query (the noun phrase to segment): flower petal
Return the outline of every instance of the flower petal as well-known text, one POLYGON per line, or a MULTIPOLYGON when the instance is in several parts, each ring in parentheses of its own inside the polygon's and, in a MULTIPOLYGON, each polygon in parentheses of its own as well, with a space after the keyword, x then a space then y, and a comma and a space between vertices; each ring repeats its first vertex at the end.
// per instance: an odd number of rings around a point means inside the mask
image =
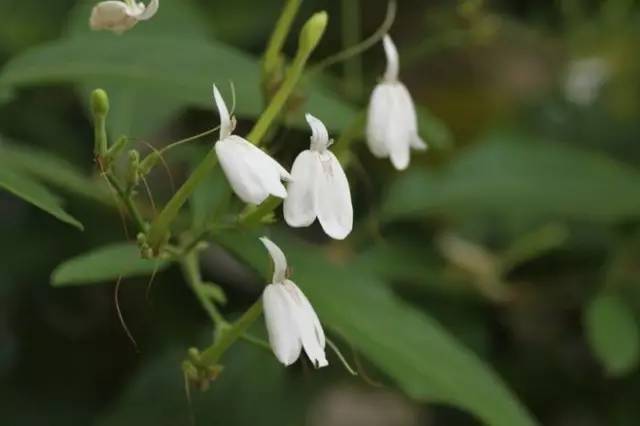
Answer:
POLYGON ((159 0, 151 0, 148 5, 144 8, 143 12, 139 14, 136 18, 139 20, 147 20, 151 18, 157 13, 159 6, 159 0))
POLYGON ((302 344, 299 334, 298 326, 294 318, 293 309, 290 299, 284 286, 280 284, 271 284, 266 286, 262 296, 263 302, 265 321, 271 347, 278 360, 286 366, 290 365, 297 360, 301 352, 302 344))
POLYGON ((237 196, 245 202, 258 205, 262 203, 270 194, 282 198, 287 197, 287 190, 281 182, 281 178, 290 179, 291 177, 288 172, 267 154, 259 148, 240 137, 234 134, 222 140, 217 142, 215 146, 216 152, 222 168, 230 184, 237 196))
POLYGON ((226 106, 225 102, 215 84, 214 83, 213 88, 214 101, 218 110, 220 119, 220 133, 219 140, 224 139, 231 135, 232 131, 232 127, 230 115, 226 106))
POLYGON ((389 156, 389 152, 386 143, 385 137, 389 119, 389 105, 392 101, 392 85, 382 83, 376 86, 373 91, 369 103, 366 134, 367 134, 367 143, 369 148, 373 155, 379 158, 385 158, 389 156))
POLYGON ((395 45, 389 35, 385 35, 383 39, 383 45, 387 61, 387 67, 383 78, 387 81, 394 82, 398 80, 399 70, 399 57, 397 49, 395 45))
POLYGON ((335 239, 343 239, 351 232, 353 225, 353 210, 350 191, 349 184, 343 169, 334 154, 329 151, 325 151, 320 157, 320 166, 316 170, 315 202, 314 202, 318 218, 321 225, 326 234, 335 239))
POLYGON ((280 248, 268 238, 263 236, 259 239, 263 244, 269 253, 273 261, 274 265, 274 271, 272 279, 273 283, 281 283, 285 281, 287 267, 287 263, 286 258, 284 254, 280 248))
POLYGON ((131 10, 123 1, 110 0, 101 2, 94 6, 91 13, 89 22, 92 30, 110 30, 119 34, 131 28, 137 23, 137 19, 131 15, 131 10))
POLYGON ((283 284, 294 307, 292 313, 298 329, 298 334, 305 352, 316 368, 327 366, 328 364, 324 350, 325 346, 325 335, 318 317, 309 301, 300 289, 292 281, 288 280, 283 284))
POLYGON ((237 196, 246 203, 259 204, 263 202, 269 195, 244 158, 245 153, 242 145, 237 142, 236 137, 231 136, 217 142, 214 147, 217 156, 224 173, 230 185, 237 196))
POLYGON ((326 127, 323 122, 312 115, 308 113, 305 116, 306 120, 311 128, 312 132, 311 141, 311 149, 321 151, 325 150, 329 145, 329 136, 326 127))
POLYGON ((284 201, 283 210, 285 220, 288 225, 294 227, 304 227, 312 224, 316 217, 315 204, 315 189, 317 173, 317 169, 321 167, 319 153, 309 150, 304 150, 296 157, 291 170, 292 180, 287 187, 288 194, 284 201))

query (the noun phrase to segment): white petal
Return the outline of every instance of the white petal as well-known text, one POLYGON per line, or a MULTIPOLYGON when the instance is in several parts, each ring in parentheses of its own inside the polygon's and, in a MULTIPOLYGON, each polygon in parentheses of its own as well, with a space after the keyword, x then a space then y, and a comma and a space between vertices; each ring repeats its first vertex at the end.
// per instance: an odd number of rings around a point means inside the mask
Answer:
POLYGON ((325 151, 321 156, 321 167, 317 168, 316 177, 315 207, 318 218, 321 225, 326 234, 335 239, 343 239, 351 232, 353 225, 353 209, 351 199, 349 184, 343 169, 334 154, 329 151, 325 151))
POLYGON ((397 49, 389 35, 385 35, 383 39, 383 45, 387 61, 387 67, 383 78, 387 81, 397 81, 399 73, 399 57, 397 49))
POLYGON ((273 283, 281 283, 285 281, 286 274, 287 268, 287 263, 286 258, 284 254, 280 248, 268 238, 264 236, 259 239, 263 244, 269 253, 272 259, 274 264, 273 283))
POLYGON ((231 135, 232 131, 232 127, 230 115, 226 106, 225 102, 215 84, 214 83, 213 88, 214 101, 218 110, 220 119, 220 140, 224 139, 231 135))
POLYGON ((94 30, 110 30, 116 33, 121 33, 133 27, 137 22, 136 18, 131 16, 132 10, 124 2, 120 1, 111 0, 101 2, 93 7, 90 17, 90 27, 94 30))
POLYGON ((324 351, 325 345, 325 335, 317 315, 308 300, 299 288, 292 282, 292 281, 286 280, 284 285, 294 307, 293 314, 298 330, 299 335, 305 352, 314 365, 318 368, 329 365, 324 351))
POLYGON ((389 105, 392 101, 392 87, 388 84, 379 84, 374 89, 371 96, 369 104, 367 122, 367 143, 369 148, 373 155, 379 158, 385 158, 389 156, 389 152, 385 140, 386 130, 389 117, 389 105))
POLYGON ((315 117, 308 113, 305 116, 308 123, 311 128, 312 132, 311 141, 311 149, 320 151, 324 150, 328 147, 329 143, 329 137, 328 132, 324 123, 315 117))
POLYGON ((230 185, 238 197, 246 203, 259 204, 263 202, 269 195, 257 178, 255 173, 250 169, 244 156, 243 150, 231 136, 225 139, 217 142, 214 147, 222 169, 230 185))
POLYGON ((288 194, 284 201, 283 210, 285 220, 288 225, 294 227, 303 227, 311 225, 316 218, 315 203, 315 190, 317 170, 320 166, 320 158, 317 152, 309 150, 305 150, 300 153, 295 160, 292 167, 291 173, 293 181, 288 184, 287 189, 288 194))
POLYGON ((151 0, 142 13, 140 13, 137 17, 138 20, 147 20, 151 18, 157 13, 159 6, 159 0, 151 0))
POLYGON ((290 299, 284 286, 280 284, 271 284, 267 285, 263 293, 263 302, 265 321, 271 347, 278 360, 287 366, 295 362, 298 358, 301 352, 302 344, 299 334, 298 325, 296 324, 290 299))
POLYGON ((409 140, 411 148, 418 150, 427 150, 427 144, 422 140, 418 134, 418 123, 417 116, 413 100, 409 92, 404 84, 398 83, 396 91, 397 92, 396 96, 398 97, 399 108, 402 112, 402 116, 405 118, 407 127, 410 134, 410 140, 409 140))
POLYGON ((287 171, 267 154, 259 148, 238 136, 232 135, 216 143, 215 148, 221 166, 232 188, 238 197, 245 202, 258 205, 262 203, 270 194, 284 199, 288 193, 280 180, 292 178, 287 171))

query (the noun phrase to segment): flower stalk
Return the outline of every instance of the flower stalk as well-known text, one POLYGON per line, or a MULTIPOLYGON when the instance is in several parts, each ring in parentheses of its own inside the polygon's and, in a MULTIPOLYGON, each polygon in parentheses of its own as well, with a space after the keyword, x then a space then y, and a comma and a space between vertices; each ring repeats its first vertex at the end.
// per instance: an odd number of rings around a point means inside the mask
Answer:
MULTIPOLYGON (((258 145, 275 119, 280 113, 290 95, 300 79, 308 59, 320 40, 326 28, 328 18, 326 12, 319 12, 312 16, 304 26, 300 34, 299 45, 294 61, 286 75, 283 83, 271 101, 267 108, 262 114, 247 137, 248 141, 258 145)), ((152 223, 148 235, 148 242, 155 254, 159 254, 161 246, 168 238, 170 226, 177 216, 182 207, 196 188, 213 168, 217 162, 215 151, 211 150, 185 182, 178 190, 165 206, 152 223)))
POLYGON ((300 7, 301 0, 286 0, 284 7, 270 38, 265 52, 262 66, 263 70, 263 84, 267 87, 269 86, 279 68, 282 64, 282 60, 281 51, 287 36, 290 31, 292 23, 300 7))

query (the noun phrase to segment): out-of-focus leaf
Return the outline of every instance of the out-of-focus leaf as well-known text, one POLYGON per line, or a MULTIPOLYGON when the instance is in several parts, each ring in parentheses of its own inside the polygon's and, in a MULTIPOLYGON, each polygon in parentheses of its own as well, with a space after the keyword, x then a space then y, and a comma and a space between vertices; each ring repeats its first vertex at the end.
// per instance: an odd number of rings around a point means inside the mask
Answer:
MULTIPOLYGON (((278 236, 273 239, 285 252, 293 272, 291 279, 302 288, 318 312, 321 319, 330 329, 340 334, 394 380, 408 394, 416 399, 436 401, 457 406, 467 410, 488 424, 510 426, 536 424, 527 412, 496 375, 470 351, 459 344, 435 321, 401 301, 376 277, 365 269, 350 265, 342 267, 329 262, 324 254, 316 248, 278 236)), ((258 241, 246 234, 227 234, 221 237, 221 243, 249 262, 266 276, 269 267, 269 258, 258 241)))
POLYGON ((419 133, 429 147, 432 147, 439 150, 445 150, 453 148, 453 136, 450 130, 444 122, 433 114, 428 108, 418 105, 416 108, 418 116, 419 133))
POLYGON ((596 356, 603 364, 609 374, 614 375, 622 375, 629 372, 637 366, 640 353, 640 333, 638 329, 638 324, 632 310, 622 298, 613 294, 601 294, 591 301, 586 308, 584 321, 588 340, 596 356))
POLYGON ((203 183, 196 188, 191 197, 191 210, 194 227, 199 230, 204 229, 217 215, 225 205, 229 198, 231 191, 221 168, 219 167, 213 170, 205 179, 203 183))
POLYGON ((630 167, 593 152, 587 152, 571 147, 531 140, 517 142, 508 137, 499 137, 470 148, 440 170, 413 170, 400 176, 390 188, 382 209, 383 219, 387 221, 405 218, 418 218, 433 214, 458 216, 462 215, 493 214, 504 217, 514 216, 525 217, 557 217, 611 223, 640 217, 640 173, 630 167))
MULTIPOLYGON (((214 41, 207 42, 171 36, 138 37, 133 33, 123 38, 114 36, 106 38, 101 35, 91 35, 58 41, 30 50, 9 62, 0 76, 0 91, 37 84, 68 82, 80 83, 86 86, 97 86, 105 81, 110 82, 118 81, 126 87, 133 85, 139 90, 140 96, 147 92, 162 93, 166 100, 181 106, 192 105, 211 109, 213 105, 211 97, 211 84, 216 83, 224 88, 230 80, 234 82, 236 91, 236 113, 240 116, 254 117, 260 114, 263 108, 260 90, 260 65, 256 59, 230 46, 214 41)), ((343 129, 354 115, 351 107, 320 87, 311 88, 306 104, 299 106, 296 116, 301 124, 304 111, 315 111, 331 129, 343 129)))
MULTIPOLYGON (((109 95, 111 107, 107 126, 113 138, 123 134, 134 136, 146 136, 157 130, 185 106, 181 103, 167 97, 163 91, 142 88, 137 85, 118 78, 104 79, 90 81, 80 89, 83 99, 89 100, 89 92, 98 87, 105 89, 109 95)), ((126 36, 118 36, 106 31, 97 33, 91 31, 88 24, 88 17, 95 2, 80 2, 71 13, 68 36, 77 38, 89 36, 106 40, 118 40, 126 45, 125 37, 132 35, 149 37, 172 36, 182 39, 187 46, 190 39, 205 41, 208 37, 208 32, 205 24, 190 0, 179 1, 163 2, 161 10, 152 19, 134 27, 126 36)))
POLYGON ((16 173, 4 167, 0 167, 0 186, 8 191, 48 213, 60 220, 77 228, 83 231, 83 226, 80 222, 70 215, 62 208, 60 199, 45 187, 25 176, 16 173))
POLYGON ((305 401, 309 396, 309 391, 301 392, 305 385, 276 361, 272 354, 241 342, 230 349, 223 371, 207 391, 201 392, 196 389, 191 389, 191 403, 188 402, 180 367, 187 351, 183 349, 166 353, 149 363, 137 375, 111 408, 96 424, 100 426, 118 426, 132 423, 132 419, 143 419, 145 424, 161 426, 190 425, 190 409, 196 425, 215 424, 228 426, 253 425, 298 425, 304 423, 305 401))
POLYGON ((139 248, 133 243, 117 243, 98 248, 68 260, 59 265, 52 273, 51 278, 52 285, 57 287, 83 285, 91 284, 123 278, 149 275, 156 271, 160 271, 167 267, 169 263, 165 261, 144 259, 140 257, 139 248))
POLYGON ((91 177, 85 175, 78 170, 74 166, 52 154, 30 147, 13 143, 8 143, 5 139, 1 139, 0 148, 0 163, 1 167, 12 169, 31 176, 48 184, 54 185, 73 194, 79 195, 99 202, 108 203, 113 203, 105 187, 93 181, 91 177))

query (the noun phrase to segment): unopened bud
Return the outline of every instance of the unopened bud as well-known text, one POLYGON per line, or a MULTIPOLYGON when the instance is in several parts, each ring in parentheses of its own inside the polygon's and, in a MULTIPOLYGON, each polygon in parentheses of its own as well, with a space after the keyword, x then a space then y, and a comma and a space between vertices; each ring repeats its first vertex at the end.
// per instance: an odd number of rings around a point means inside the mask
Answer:
POLYGON ((305 52, 307 56, 314 50, 322 37, 326 28, 328 20, 327 12, 323 11, 314 14, 304 25, 301 31, 299 41, 299 50, 305 52))
POLYGON ((91 94, 91 106, 92 114, 96 117, 106 117, 109 111, 109 101, 107 93, 102 89, 95 89, 91 94))

